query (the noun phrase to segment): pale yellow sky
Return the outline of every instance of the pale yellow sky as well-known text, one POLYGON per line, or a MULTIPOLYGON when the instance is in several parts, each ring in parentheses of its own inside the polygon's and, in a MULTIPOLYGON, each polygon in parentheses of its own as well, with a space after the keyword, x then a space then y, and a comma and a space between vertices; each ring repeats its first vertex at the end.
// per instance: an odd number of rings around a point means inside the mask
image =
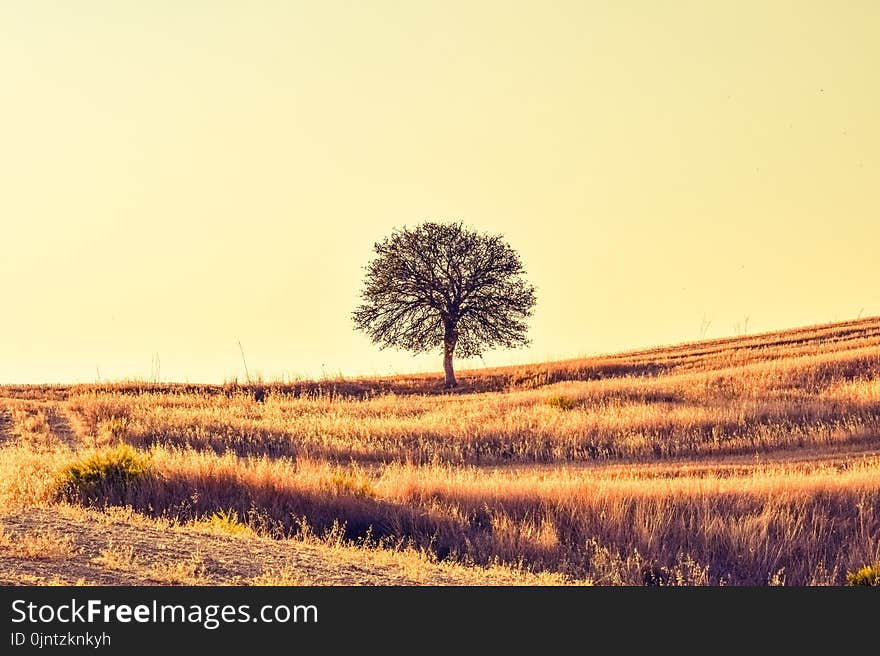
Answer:
POLYGON ((149 376, 153 353, 160 353, 163 380, 218 381, 243 373, 237 343, 243 342, 251 371, 270 377, 439 370, 440 358, 377 350, 349 321, 373 243, 397 226, 445 217, 505 235, 522 256, 539 294, 530 349, 489 353, 485 364, 518 363, 734 334, 748 321, 749 332, 880 314, 880 120, 880 2, 639 2, 174 2, 23 0, 0 5, 0 382, 89 381, 149 376))

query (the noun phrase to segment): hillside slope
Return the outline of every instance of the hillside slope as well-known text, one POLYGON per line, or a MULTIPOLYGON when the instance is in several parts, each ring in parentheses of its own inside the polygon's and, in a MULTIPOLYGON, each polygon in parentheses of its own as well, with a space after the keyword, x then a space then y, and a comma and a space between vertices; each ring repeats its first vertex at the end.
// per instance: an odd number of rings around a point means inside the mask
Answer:
POLYGON ((541 583, 592 582, 602 584, 842 584, 849 572, 880 561, 880 319, 868 320, 653 349, 589 359, 471 372, 457 393, 437 394, 429 377, 271 385, 262 400, 241 386, 155 386, 136 383, 110 386, 22 387, 0 389, 0 580, 9 583, 56 582, 412 584, 541 583))

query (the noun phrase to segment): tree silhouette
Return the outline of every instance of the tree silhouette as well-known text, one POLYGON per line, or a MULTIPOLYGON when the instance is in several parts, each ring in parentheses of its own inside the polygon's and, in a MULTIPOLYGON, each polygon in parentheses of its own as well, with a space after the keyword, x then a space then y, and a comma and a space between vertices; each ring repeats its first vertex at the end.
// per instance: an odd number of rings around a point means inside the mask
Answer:
POLYGON ((397 229, 386 239, 373 245, 376 256, 367 266, 365 284, 361 294, 362 303, 351 314, 355 325, 383 348, 391 346, 418 353, 442 346, 446 388, 457 386, 453 366, 453 355, 476 356, 491 348, 520 346, 528 343, 526 318, 530 317, 535 303, 535 289, 523 277, 525 272, 518 254, 498 235, 483 234, 465 228, 462 223, 425 222, 412 229, 397 229))

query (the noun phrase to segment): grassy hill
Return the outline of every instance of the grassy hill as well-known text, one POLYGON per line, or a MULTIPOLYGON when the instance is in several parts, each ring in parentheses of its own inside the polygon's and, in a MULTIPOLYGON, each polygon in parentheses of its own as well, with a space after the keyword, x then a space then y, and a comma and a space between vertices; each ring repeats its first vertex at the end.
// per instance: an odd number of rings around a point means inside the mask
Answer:
POLYGON ((536 365, 462 372, 456 393, 443 393, 436 375, 251 385, 174 385, 133 382, 110 385, 1 387, 0 395, 0 582, 183 582, 375 584, 389 583, 842 584, 849 573, 880 561, 880 318, 536 365))

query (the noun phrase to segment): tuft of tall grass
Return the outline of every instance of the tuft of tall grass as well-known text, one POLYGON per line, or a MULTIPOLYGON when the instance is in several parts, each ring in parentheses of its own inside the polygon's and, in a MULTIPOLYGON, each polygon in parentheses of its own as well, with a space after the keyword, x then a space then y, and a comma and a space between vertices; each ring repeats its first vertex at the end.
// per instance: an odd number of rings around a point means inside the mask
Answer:
POLYGON ((852 586, 880 586, 880 563, 877 563, 864 566, 854 571, 848 572, 846 576, 847 585, 852 586))
POLYGON ((148 457, 125 444, 93 452, 67 465, 59 471, 55 479, 54 496, 59 500, 86 503, 102 503, 105 498, 114 498, 124 494, 140 479, 144 478, 150 470, 150 461, 148 457))
POLYGON ((546 402, 548 406, 562 410, 572 410, 578 407, 578 402, 574 399, 561 395, 555 395, 548 398, 546 402))

